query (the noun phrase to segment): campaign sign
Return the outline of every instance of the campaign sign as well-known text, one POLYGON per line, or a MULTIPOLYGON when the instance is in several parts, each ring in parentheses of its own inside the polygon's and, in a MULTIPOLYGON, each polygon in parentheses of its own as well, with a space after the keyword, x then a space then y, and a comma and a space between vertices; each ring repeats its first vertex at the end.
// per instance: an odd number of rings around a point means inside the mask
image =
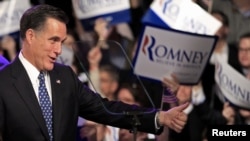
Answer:
POLYGON ((140 76, 152 79, 158 81, 162 81, 163 77, 167 77, 172 74, 176 74, 177 78, 181 84, 197 84, 203 72, 204 68, 207 63, 210 56, 217 40, 217 36, 202 35, 169 29, 165 29, 148 25, 144 26, 144 32, 140 38, 139 42, 133 62, 134 66, 134 73, 140 76))
POLYGON ((81 22, 86 30, 92 30, 94 25, 94 23, 97 18, 101 17, 108 21, 110 25, 114 25, 118 23, 124 22, 128 22, 131 20, 130 9, 130 4, 129 0, 72 0, 74 10, 77 18, 81 20, 81 22))
POLYGON ((215 18, 214 17, 191 0, 154 0, 151 5, 149 10, 147 11, 142 20, 143 23, 150 24, 162 27, 168 28, 172 28, 178 30, 195 33, 199 34, 210 35, 215 35, 216 31, 222 26, 221 22, 215 18))
POLYGON ((11 34, 19 31, 19 25, 20 19, 23 13, 31 6, 29 0, 7 0, 9 1, 4 1, 0 2, 0 37, 5 35, 9 35, 11 34))
POLYGON ((218 86, 218 90, 221 92, 222 96, 232 104, 238 107, 246 109, 250 109, 250 80, 245 77, 233 68, 226 62, 224 62, 219 59, 217 59, 215 71, 215 79, 218 86))

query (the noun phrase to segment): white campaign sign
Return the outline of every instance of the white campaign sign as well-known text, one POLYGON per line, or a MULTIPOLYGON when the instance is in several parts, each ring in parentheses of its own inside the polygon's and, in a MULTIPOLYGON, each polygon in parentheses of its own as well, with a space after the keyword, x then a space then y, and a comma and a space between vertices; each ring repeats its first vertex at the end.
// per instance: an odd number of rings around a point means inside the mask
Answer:
POLYGON ((239 107, 250 109, 250 80, 248 79, 238 72, 233 68, 226 62, 224 62, 219 59, 216 60, 218 60, 216 64, 215 77, 216 82, 219 87, 219 89, 223 96, 233 104, 239 107))
POLYGON ((176 75, 180 83, 185 84, 194 84, 198 83, 199 79, 210 56, 215 44, 216 40, 215 36, 211 36, 195 34, 184 32, 174 31, 150 26, 146 26, 143 34, 140 40, 134 60, 134 73, 138 75, 159 81, 162 81, 163 77, 169 76, 173 73, 176 75))
POLYGON ((219 21, 210 14, 195 3, 189 0, 153 0, 155 1, 151 4, 150 9, 159 16, 159 18, 169 26, 174 29, 195 33, 209 35, 215 35, 216 31, 222 26, 221 22, 219 21))
POLYGON ((74 9, 76 14, 77 18, 81 19, 85 19, 102 15, 109 13, 113 13, 119 11, 125 10, 130 8, 130 5, 129 0, 72 0, 74 9))
POLYGON ((19 25, 20 19, 23 13, 31 6, 29 0, 7 0, 9 1, 4 1, 0 2, 0 36, 1 36, 18 31, 19 31, 19 25))

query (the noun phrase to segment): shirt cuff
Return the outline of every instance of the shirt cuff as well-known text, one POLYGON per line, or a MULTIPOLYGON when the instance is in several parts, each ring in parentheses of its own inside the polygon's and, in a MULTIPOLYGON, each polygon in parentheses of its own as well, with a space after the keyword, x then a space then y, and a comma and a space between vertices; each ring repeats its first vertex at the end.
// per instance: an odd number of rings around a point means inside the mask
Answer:
POLYGON ((159 120, 159 111, 158 111, 155 116, 155 127, 158 131, 163 125, 160 125, 159 120))
POLYGON ((182 111, 187 114, 189 114, 193 109, 193 105, 194 104, 190 103, 187 108, 186 108, 182 111))

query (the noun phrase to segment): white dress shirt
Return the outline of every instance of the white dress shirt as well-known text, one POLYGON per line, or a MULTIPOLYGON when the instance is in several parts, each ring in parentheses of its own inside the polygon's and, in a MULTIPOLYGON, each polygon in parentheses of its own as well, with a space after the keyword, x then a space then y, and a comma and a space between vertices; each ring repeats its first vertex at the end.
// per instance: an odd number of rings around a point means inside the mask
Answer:
MULTIPOLYGON (((37 98, 39 102, 38 90, 39 84, 39 82, 38 77, 40 73, 40 71, 34 66, 25 58, 24 57, 21 51, 18 56, 26 71, 32 84, 34 90, 37 98)), ((50 78, 47 72, 45 72, 45 84, 51 101, 52 103, 51 88, 50 78)))

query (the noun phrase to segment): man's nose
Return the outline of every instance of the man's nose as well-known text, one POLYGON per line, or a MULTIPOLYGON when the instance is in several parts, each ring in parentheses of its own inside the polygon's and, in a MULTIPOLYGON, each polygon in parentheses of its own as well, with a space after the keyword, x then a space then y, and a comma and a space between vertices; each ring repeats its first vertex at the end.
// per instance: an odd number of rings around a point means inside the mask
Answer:
POLYGON ((54 48, 54 52, 58 55, 60 55, 62 51, 62 44, 61 43, 55 46, 57 47, 54 48))

